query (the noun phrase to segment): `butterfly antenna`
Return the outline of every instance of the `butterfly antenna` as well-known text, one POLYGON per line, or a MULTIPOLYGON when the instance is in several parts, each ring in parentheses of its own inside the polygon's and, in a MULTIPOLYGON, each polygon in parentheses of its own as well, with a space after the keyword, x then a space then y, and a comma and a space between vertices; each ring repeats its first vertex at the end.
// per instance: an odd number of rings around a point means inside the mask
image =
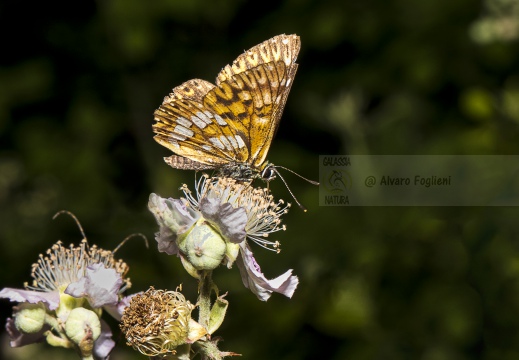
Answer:
MULTIPOLYGON (((282 166, 277 166, 277 165, 273 167, 276 168, 280 168, 292 173, 293 174, 312 184, 313 185, 319 185, 319 182, 314 181, 306 178, 299 174, 287 168, 282 166)), ((276 171, 276 172, 279 176, 279 172, 276 171)))
POLYGON ((114 253, 122 247, 122 245, 124 245, 126 241, 128 241, 130 238, 138 236, 143 238, 145 242, 146 248, 149 249, 149 245, 146 236, 141 233, 135 233, 126 237, 112 252, 113 253, 114 253))
POLYGON ((77 225, 80 231, 83 238, 84 239, 86 240, 86 236, 84 231, 79 221, 75 215, 71 212, 66 210, 60 210, 62 211, 58 211, 52 218, 54 220, 61 214, 65 213, 66 214, 73 218, 77 225))
POLYGON ((307 210, 297 199, 289 187, 286 181, 285 180, 277 170, 276 167, 272 167, 273 171, 278 175, 285 185, 287 189, 291 195, 294 200, 301 209, 305 212, 307 212, 307 210))

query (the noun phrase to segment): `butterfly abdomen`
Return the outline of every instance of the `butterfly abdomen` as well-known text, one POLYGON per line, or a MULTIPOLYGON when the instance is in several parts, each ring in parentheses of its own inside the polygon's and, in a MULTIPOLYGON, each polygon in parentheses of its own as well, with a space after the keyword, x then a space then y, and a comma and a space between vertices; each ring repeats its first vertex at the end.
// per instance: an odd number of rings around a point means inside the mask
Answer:
POLYGON ((199 162, 180 156, 173 155, 165 158, 164 157, 164 161, 169 165, 174 168, 188 170, 203 170, 214 169, 215 167, 214 165, 210 165, 199 162))

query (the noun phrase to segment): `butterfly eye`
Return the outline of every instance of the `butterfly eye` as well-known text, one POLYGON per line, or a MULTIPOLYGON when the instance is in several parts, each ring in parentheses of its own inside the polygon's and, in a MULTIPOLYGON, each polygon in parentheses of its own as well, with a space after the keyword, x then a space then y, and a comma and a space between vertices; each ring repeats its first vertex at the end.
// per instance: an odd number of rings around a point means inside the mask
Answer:
POLYGON ((264 181, 268 182, 276 178, 276 172, 272 166, 268 166, 262 171, 261 176, 261 177, 264 181))

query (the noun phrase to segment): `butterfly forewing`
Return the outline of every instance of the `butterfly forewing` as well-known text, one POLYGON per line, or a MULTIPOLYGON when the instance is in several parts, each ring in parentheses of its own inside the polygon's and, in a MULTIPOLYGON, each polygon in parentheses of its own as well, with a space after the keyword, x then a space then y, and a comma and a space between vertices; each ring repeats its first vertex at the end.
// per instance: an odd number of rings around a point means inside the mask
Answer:
POLYGON ((244 72, 261 64, 279 61, 283 61, 287 67, 294 65, 300 49, 300 38, 296 35, 283 35, 276 36, 253 47, 241 55, 230 65, 226 65, 217 76, 216 83, 217 87, 220 83, 230 79, 234 75, 244 72))
POLYGON ((166 162, 175 168, 188 169, 217 168, 232 166, 251 169, 252 173, 258 173, 265 167, 267 153, 278 126, 281 116, 297 67, 295 62, 300 46, 299 38, 295 35, 279 35, 252 48, 241 55, 231 65, 227 65, 218 75, 215 86, 203 80, 191 80, 175 88, 155 113, 156 122, 153 127, 155 134, 155 140, 177 154, 167 158, 166 162))
POLYGON ((255 46, 238 57, 231 65, 227 65, 218 75, 216 82, 217 86, 239 75, 243 75, 252 80, 249 84, 257 89, 251 93, 254 97, 255 109, 255 116, 251 118, 252 122, 249 128, 249 137, 251 141, 250 157, 249 162, 256 168, 261 168, 264 164, 267 153, 278 126, 297 68, 295 61, 300 49, 300 38, 295 35, 280 35, 255 46), (255 68, 259 71, 254 73, 255 68), (265 64, 270 66, 260 66, 265 64))

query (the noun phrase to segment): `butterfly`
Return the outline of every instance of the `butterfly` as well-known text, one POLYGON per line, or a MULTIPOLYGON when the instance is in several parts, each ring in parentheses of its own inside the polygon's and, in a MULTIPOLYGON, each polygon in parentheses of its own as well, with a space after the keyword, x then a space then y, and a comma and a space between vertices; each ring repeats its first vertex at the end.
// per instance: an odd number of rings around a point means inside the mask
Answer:
POLYGON ((165 158, 165 162, 174 168, 196 170, 217 169, 222 177, 231 177, 239 181, 249 182, 256 178, 261 178, 267 181, 273 179, 277 170, 265 159, 276 131, 298 66, 295 62, 300 49, 300 36, 283 34, 276 36, 253 47, 241 55, 230 65, 226 65, 217 76, 215 85, 200 79, 190 80, 174 88, 155 112, 153 129, 156 141, 176 154, 165 158))

